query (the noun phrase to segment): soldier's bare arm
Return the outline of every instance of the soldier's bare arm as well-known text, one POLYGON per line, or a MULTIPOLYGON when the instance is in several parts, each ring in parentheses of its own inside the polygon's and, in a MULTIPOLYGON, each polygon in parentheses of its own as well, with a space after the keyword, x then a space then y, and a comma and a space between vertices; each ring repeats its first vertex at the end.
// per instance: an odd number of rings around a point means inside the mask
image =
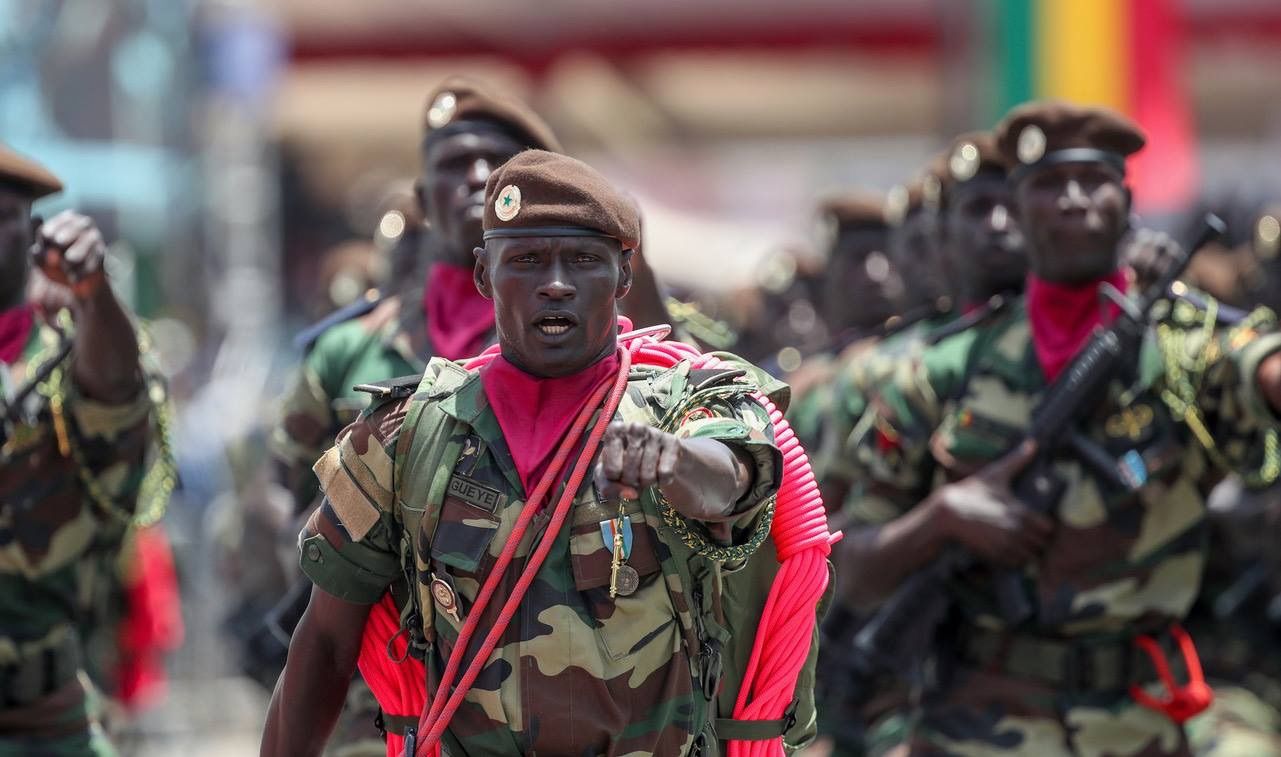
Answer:
POLYGON ((735 506, 747 492, 752 476, 752 468, 728 445, 711 438, 680 438, 640 423, 614 422, 606 431, 596 472, 597 485, 604 497, 635 499, 643 489, 656 485, 677 511, 689 518, 712 522, 734 518, 735 506))
POLYGON ((90 398, 107 403, 123 403, 135 397, 142 387, 137 339, 131 323, 107 283, 104 263, 106 248, 101 233, 89 217, 65 210, 41 226, 32 249, 35 264, 51 281, 68 286, 74 296, 73 309, 77 333, 73 355, 73 377, 80 390, 90 398))
POLYGON ((905 577, 934 560, 945 546, 951 543, 959 544, 988 562, 1005 565, 1020 565, 1030 560, 1043 549, 1053 530, 1052 520, 1023 506, 1011 493, 1011 482, 1036 453, 1033 445, 1025 444, 971 476, 937 488, 915 508, 889 523, 858 530, 851 534, 843 548, 840 569, 861 578, 849 584, 849 600, 860 605, 873 604, 887 597, 905 577))
POLYGON ((339 716, 357 663, 364 626, 371 606, 345 601, 314 587, 308 607, 292 637, 286 667, 277 684, 270 703, 260 754, 264 757, 302 757, 321 754, 339 716))

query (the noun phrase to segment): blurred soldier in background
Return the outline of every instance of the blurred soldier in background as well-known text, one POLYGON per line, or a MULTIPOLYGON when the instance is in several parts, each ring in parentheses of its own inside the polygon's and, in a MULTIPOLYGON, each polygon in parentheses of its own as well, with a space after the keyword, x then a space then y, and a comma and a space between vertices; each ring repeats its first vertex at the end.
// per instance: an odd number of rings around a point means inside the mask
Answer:
MULTIPOLYGON (((427 279, 409 277, 391 282, 395 293, 368 297, 366 303, 325 321, 305 336, 303 365, 281 401, 280 421, 270 440, 300 514, 309 511, 320 488, 311 468, 341 429, 355 419, 369 398, 355 387, 421 373, 432 356, 459 359, 477 354, 494 340, 493 305, 476 290, 473 277, 473 250, 481 244, 485 184, 492 172, 521 150, 532 148, 560 151, 559 143, 544 121, 524 104, 467 79, 449 78, 430 96, 424 116, 421 173, 414 190, 425 227, 406 216, 406 230, 415 227, 409 239, 422 235, 418 256, 427 279)), ((368 689, 357 680, 346 713, 330 746, 343 754, 381 754, 384 750, 378 731, 386 726, 368 689)), ((287 639, 307 603, 309 584, 301 579, 275 612, 276 637, 287 639)), ((402 258, 400 268, 408 269, 408 262, 402 258)))
POLYGON ((1159 311, 1151 342, 1125 374, 1114 377, 1098 411, 1076 419, 1083 424, 1078 448, 1127 461, 1133 477, 1120 485, 1082 454, 1048 451, 1042 480, 1062 483, 1012 494, 1020 473, 1038 451, 1025 443, 1034 407, 1094 332, 1120 311, 1099 306, 1101 283, 1126 288, 1120 264, 1129 217, 1124 160, 1145 142, 1137 127, 1112 111, 1041 101, 1016 108, 997 129, 997 145, 1013 166, 1011 179, 1032 273, 1027 294, 1004 313, 929 346, 908 375, 885 386, 873 406, 874 422, 860 441, 860 456, 880 485, 873 492, 888 520, 850 535, 844 566, 861 577, 850 596, 868 605, 890 595, 899 583, 951 548, 974 553, 977 567, 950 576, 944 586, 957 622, 944 627, 911 743, 912 754, 1034 755, 1075 754, 1188 754, 1181 721, 1203 704, 1204 689, 1160 685, 1154 669, 1168 654, 1192 666, 1193 655, 1177 625, 1196 596, 1203 562, 1204 498, 1196 486, 1205 470, 1216 465, 1266 475, 1272 466, 1265 458, 1281 397, 1281 341, 1267 312, 1236 322, 1218 319, 1202 295, 1182 297, 1159 311), (1012 619, 993 589, 997 566, 1017 567, 1035 617, 1012 619), (1050 499, 1047 511, 1034 511, 1025 504, 1035 493, 1050 499))
POLYGON ((85 674, 84 630, 102 620, 94 614, 104 586, 113 580, 122 544, 136 519, 154 520, 156 512, 136 512, 140 502, 153 503, 146 491, 148 464, 155 459, 157 413, 145 382, 134 328, 107 281, 104 240, 91 218, 68 211, 43 224, 31 216, 32 201, 62 189, 59 181, 43 168, 0 145, 0 412, 0 578, 0 755, 82 755, 114 753, 97 722, 96 693, 85 674), (29 299, 28 288, 33 262, 47 279, 29 299))
MULTIPOLYGON (((885 220, 885 198, 881 195, 867 191, 832 196, 821 202, 818 211, 821 232, 827 245, 827 265, 821 276, 820 305, 817 315, 826 326, 827 342, 814 352, 803 356, 803 362, 778 366, 784 369, 793 392, 789 420, 807 448, 813 448, 822 433, 822 424, 832 402, 830 387, 839 361, 866 351, 890 329, 902 299, 903 281, 893 268, 888 252, 888 226, 885 220)), ((803 355, 793 348, 797 361, 803 355)))

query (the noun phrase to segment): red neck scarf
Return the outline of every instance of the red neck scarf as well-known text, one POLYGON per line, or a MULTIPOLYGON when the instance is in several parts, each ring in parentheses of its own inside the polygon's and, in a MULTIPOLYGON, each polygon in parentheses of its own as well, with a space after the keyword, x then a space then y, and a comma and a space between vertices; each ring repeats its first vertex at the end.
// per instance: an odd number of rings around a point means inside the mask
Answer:
POLYGON ((535 377, 514 366, 499 355, 480 370, 483 388, 504 436, 526 493, 532 492, 550 462, 556 448, 589 395, 603 382, 611 380, 617 374, 619 359, 616 352, 577 373, 565 377, 545 378, 535 377))
POLYGON ((1040 365, 1047 381, 1053 382, 1091 336, 1096 327, 1109 325, 1121 311, 1114 303, 1100 298, 1099 289, 1101 284, 1108 283, 1122 292, 1127 290, 1127 278, 1124 271, 1119 269, 1108 276, 1082 285, 1067 285, 1047 282, 1030 273, 1027 280, 1026 301, 1033 342, 1040 365))
POLYGON ((29 304, 23 304, 0 312, 0 363, 11 364, 17 361, 29 339, 34 322, 34 308, 29 304))
POLYGON ((450 360, 456 360, 477 355, 487 345, 485 337, 493 330, 495 322, 493 303, 482 296, 475 287, 472 268, 441 263, 431 265, 423 298, 423 306, 434 354, 450 360))

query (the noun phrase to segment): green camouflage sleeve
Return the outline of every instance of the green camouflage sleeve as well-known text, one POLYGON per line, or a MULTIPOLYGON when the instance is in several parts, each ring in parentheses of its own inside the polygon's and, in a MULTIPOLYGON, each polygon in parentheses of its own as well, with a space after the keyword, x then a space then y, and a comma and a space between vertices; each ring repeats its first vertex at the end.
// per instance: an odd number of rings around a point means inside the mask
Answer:
POLYGON ((146 388, 141 389, 133 400, 119 404, 104 403, 82 395, 72 378, 69 363, 60 389, 56 389, 54 402, 61 404, 66 424, 63 432, 56 429, 59 422, 55 416, 55 432, 69 434, 73 454, 85 476, 92 480, 93 484, 119 512, 132 514, 137 506, 138 496, 154 445, 152 421, 153 402, 146 388))
POLYGON ((719 397, 687 412, 674 431, 675 436, 682 438, 706 438, 715 439, 740 452, 754 463, 753 480, 747 491, 735 506, 733 523, 736 533, 753 520, 763 504, 777 492, 782 473, 782 455, 775 443, 774 430, 764 406, 747 394, 719 397))
POLYGON ((393 481, 395 449, 409 400, 405 399, 376 406, 364 412, 359 419, 341 432, 335 445, 320 458, 314 469, 324 495, 321 507, 311 516, 299 537, 301 569, 321 589, 344 600, 360 603, 375 603, 400 573, 399 532, 394 509, 393 481))
POLYGON ((852 481, 851 496, 842 506, 854 523, 860 525, 877 525, 890 521, 911 509, 931 487, 934 473, 929 445, 943 415, 945 403, 959 391, 976 338, 976 331, 970 330, 910 353, 880 368, 874 392, 870 390, 859 400, 867 405, 844 440, 841 454, 844 474, 852 481))
POLYGON ((1243 476, 1250 485, 1266 485, 1277 478, 1279 452, 1277 438, 1278 415, 1269 405, 1258 386, 1257 371, 1262 360, 1281 349, 1281 333, 1275 332, 1276 318, 1270 311, 1261 308, 1237 323, 1213 327, 1215 303, 1207 299, 1205 306, 1179 300, 1157 329, 1163 360, 1163 374, 1166 402, 1186 424, 1217 464, 1243 476))
POLYGON ((310 503, 318 495, 318 485, 310 467, 332 441, 335 422, 331 405, 331 397, 322 380, 323 358, 319 350, 313 349, 290 381, 278 404, 276 419, 270 435, 271 452, 284 470, 284 483, 300 504, 310 503))

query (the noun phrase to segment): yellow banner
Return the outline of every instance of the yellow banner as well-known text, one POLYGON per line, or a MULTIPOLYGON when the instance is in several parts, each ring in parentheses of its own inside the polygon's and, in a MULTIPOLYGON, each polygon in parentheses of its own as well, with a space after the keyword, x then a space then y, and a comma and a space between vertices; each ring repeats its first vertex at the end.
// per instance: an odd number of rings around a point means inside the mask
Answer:
POLYGON ((1037 94, 1041 97, 1060 98, 1083 104, 1096 104, 1127 112, 1130 108, 1131 55, 1128 49, 1130 0, 1027 0, 1036 4, 1035 26, 1037 57, 1037 94))

